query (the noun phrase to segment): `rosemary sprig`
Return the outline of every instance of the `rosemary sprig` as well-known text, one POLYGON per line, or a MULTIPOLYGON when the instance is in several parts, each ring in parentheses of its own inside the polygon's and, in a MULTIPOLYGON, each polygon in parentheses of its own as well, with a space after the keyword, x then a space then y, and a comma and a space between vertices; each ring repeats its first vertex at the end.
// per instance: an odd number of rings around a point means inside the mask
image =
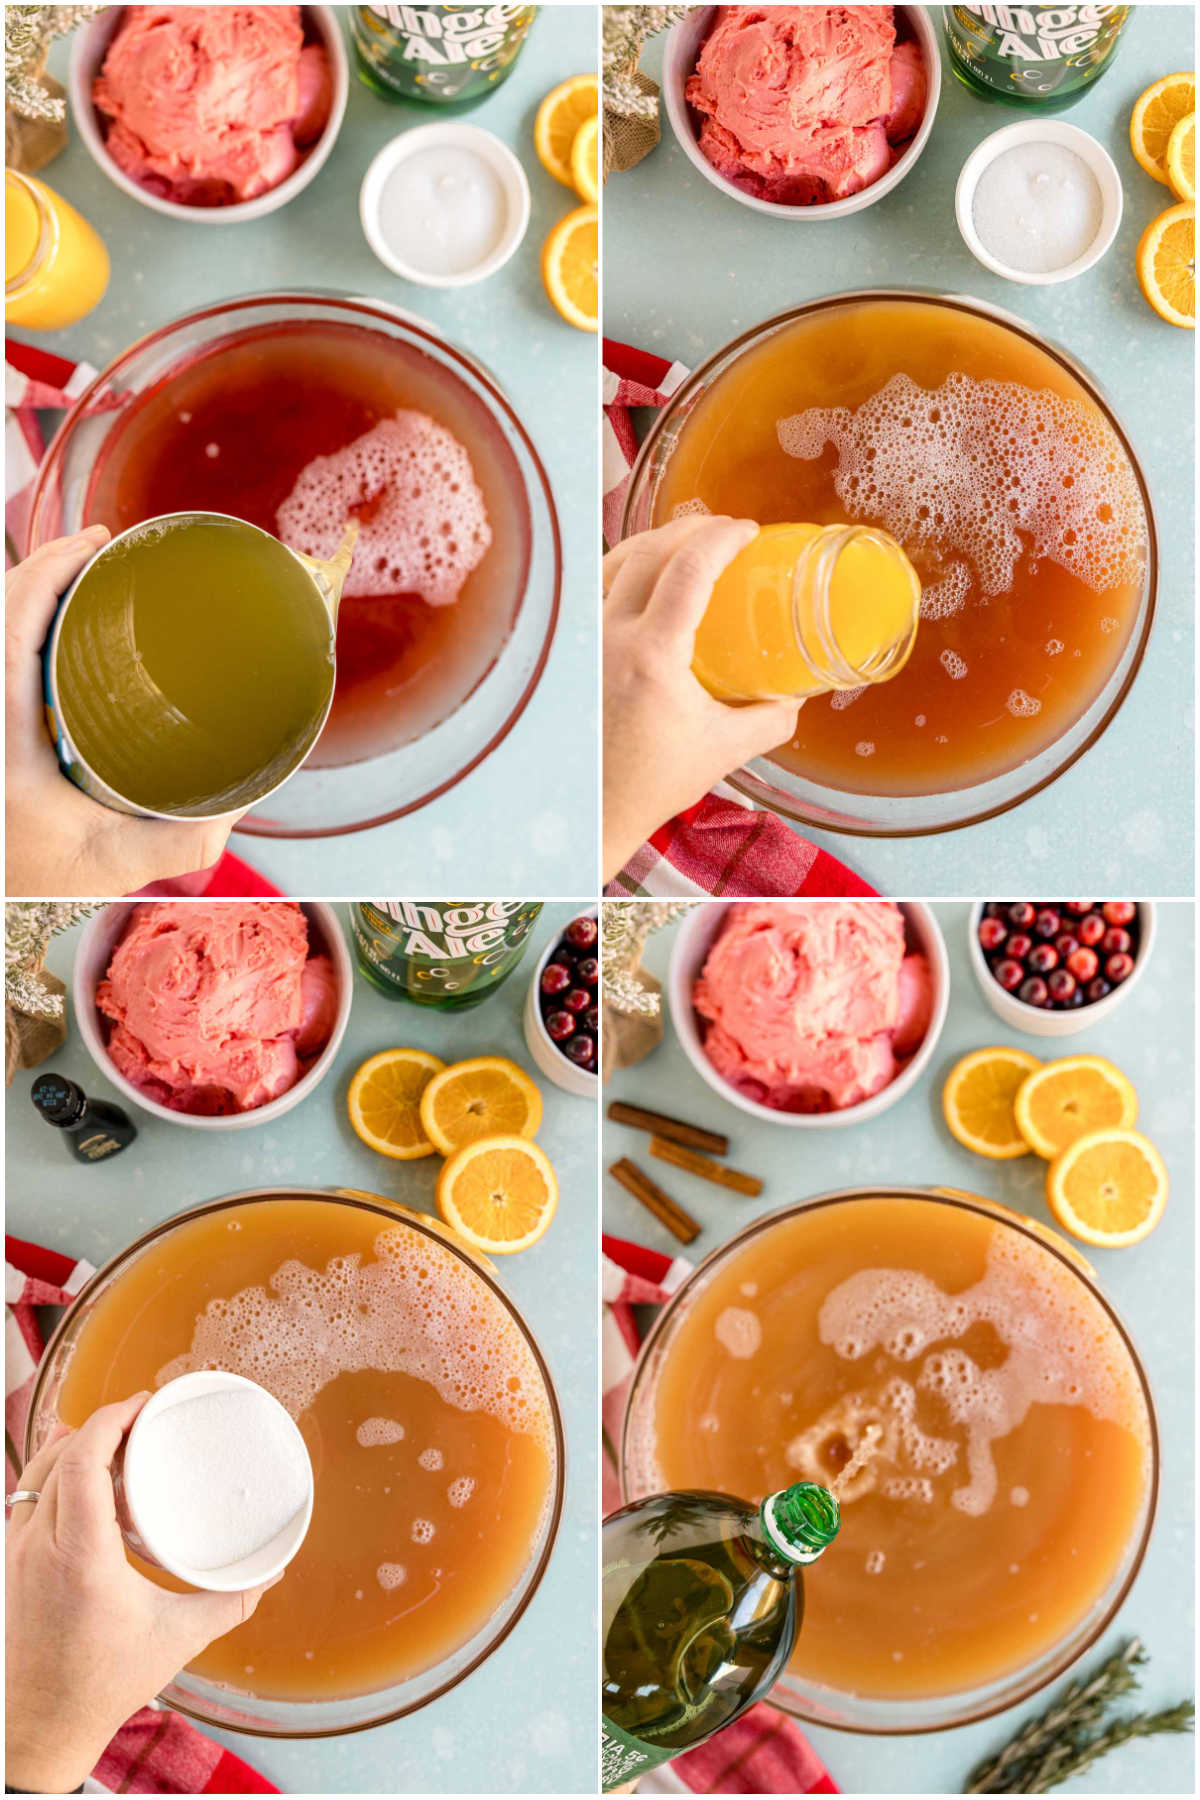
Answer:
POLYGON ((1148 1659, 1140 1640, 1134 1637, 1089 1678, 1073 1681, 1043 1714, 1029 1721, 1002 1751, 973 1769, 965 1793, 1043 1793, 1085 1770, 1108 1751, 1134 1739, 1164 1733, 1190 1730, 1195 1709, 1189 1701, 1153 1714, 1133 1714, 1104 1725, 1105 1712, 1118 1699, 1139 1687, 1139 1669, 1148 1659))

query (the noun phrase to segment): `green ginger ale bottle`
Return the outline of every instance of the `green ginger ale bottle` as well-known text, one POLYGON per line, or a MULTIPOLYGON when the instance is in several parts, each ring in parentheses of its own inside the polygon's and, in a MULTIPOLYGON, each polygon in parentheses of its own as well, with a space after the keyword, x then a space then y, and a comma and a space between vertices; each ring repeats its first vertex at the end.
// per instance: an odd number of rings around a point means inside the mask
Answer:
POLYGON ((1129 5, 1019 6, 983 4, 945 6, 942 11, 951 68, 960 81, 979 97, 1059 111, 1074 103, 1110 64, 1132 9, 1129 5))
POLYGON ((351 907, 351 922, 359 969, 368 981, 387 997, 445 1010, 463 1011, 482 1003, 510 976, 526 950, 530 932, 542 908, 542 901, 442 901, 376 900, 356 903, 351 907))
POLYGON ((421 5, 377 4, 349 7, 350 23, 360 78, 383 98, 466 108, 488 97, 511 73, 538 9, 531 5, 421 5))

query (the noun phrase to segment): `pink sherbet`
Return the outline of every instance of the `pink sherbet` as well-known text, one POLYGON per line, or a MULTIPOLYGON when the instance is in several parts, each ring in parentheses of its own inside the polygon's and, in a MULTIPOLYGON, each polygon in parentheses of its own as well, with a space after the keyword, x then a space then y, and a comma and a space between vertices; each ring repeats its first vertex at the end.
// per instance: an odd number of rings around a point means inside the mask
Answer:
POLYGON ((297 1052, 303 1057, 313 1057, 322 1050, 332 1034, 338 1011, 338 991, 332 963, 326 955, 311 956, 304 966, 301 977, 302 1022, 295 1040, 297 1052))
POLYGON ((899 1018, 892 1042, 895 1053, 901 1057, 911 1056, 920 1046, 928 1030, 933 1010, 933 990, 932 975, 927 958, 923 954, 915 953, 905 956, 899 972, 899 1018))
MULTIPOLYGON (((314 1055, 325 1017, 324 976, 318 976, 306 1010, 304 980, 308 957, 308 925, 300 906, 290 902, 226 903, 163 901, 138 905, 95 993, 98 1010, 113 1022, 107 1049, 119 1071, 149 1096, 178 1111, 208 1114, 249 1111, 290 1090, 304 1072, 301 1057, 314 1055)), ((327 957, 312 959, 328 967, 327 957)))
POLYGON ((915 107, 918 121, 924 104, 924 72, 919 50, 912 44, 897 45, 891 7, 722 6, 685 89, 687 102, 704 116, 699 139, 701 151, 721 174, 754 195, 783 204, 817 204, 848 197, 879 179, 894 161, 893 145, 916 129, 908 122, 915 107), (900 95, 893 93, 893 75, 899 79, 900 95))
POLYGON ((886 1087, 896 1070, 893 1039, 900 1021, 900 979, 905 956, 905 926, 898 906, 884 901, 751 902, 729 907, 692 995, 697 1013, 710 1024, 704 1040, 705 1053, 723 1078, 763 1104, 789 1111, 841 1110, 886 1087))
POLYGON ((300 159, 297 143, 310 143, 322 104, 322 79, 316 58, 328 70, 323 47, 304 47, 299 6, 127 6, 93 87, 93 104, 109 120, 105 147, 125 173, 179 204, 216 205, 245 201, 271 190, 291 173, 300 159))

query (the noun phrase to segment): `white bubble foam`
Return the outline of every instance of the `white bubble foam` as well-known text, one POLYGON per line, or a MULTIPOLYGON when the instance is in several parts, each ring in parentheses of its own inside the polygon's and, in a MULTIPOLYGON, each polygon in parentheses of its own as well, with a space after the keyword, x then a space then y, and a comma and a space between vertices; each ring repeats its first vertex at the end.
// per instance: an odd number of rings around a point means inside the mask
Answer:
POLYGON ((869 1551, 865 1560, 865 1569, 867 1573, 873 1575, 881 1573, 886 1563, 886 1552, 877 1549, 869 1551))
POLYGON ((1045 652, 1048 656, 1052 656, 1060 654, 1064 648, 1063 641, 1052 637, 1045 645, 1045 652))
POLYGON ((465 1506, 471 1497, 475 1489, 475 1478, 463 1476, 457 1478, 451 1482, 447 1490, 447 1496, 450 1506, 454 1508, 461 1508, 465 1506))
POLYGON ((756 1353, 762 1343, 762 1327, 758 1315, 746 1308, 731 1306, 724 1309, 717 1317, 714 1327, 716 1337, 728 1354, 739 1359, 748 1359, 756 1353))
POLYGON ((965 561, 957 560, 950 563, 944 575, 939 579, 923 587, 920 605, 920 619, 929 622, 950 617, 962 610, 969 595, 971 584, 971 572, 965 561))
POLYGON ((1009 695, 1006 701, 1006 707, 1014 717, 1023 718, 1036 716, 1040 712, 1042 703, 1040 699, 1031 696, 1020 688, 1016 688, 1009 695))
POLYGON ((358 1427, 356 1433, 357 1442, 363 1447, 369 1447, 394 1444, 404 1439, 405 1433, 404 1426, 395 1421, 379 1417, 372 1417, 362 1422, 358 1427))
POLYGON ((838 711, 846 709, 862 696, 867 691, 865 685, 858 687, 834 691, 830 702, 832 709, 838 711))
POLYGON ((671 517, 675 519, 692 515, 711 516, 711 510, 702 499, 696 497, 678 503, 673 507, 671 517))
POLYGON ((1146 529, 1140 493, 1126 454, 1112 429, 1097 409, 1053 391, 953 373, 936 389, 927 389, 900 373, 858 408, 812 408, 777 421, 778 442, 786 455, 813 461, 831 444, 838 459, 832 482, 849 518, 879 521, 910 550, 932 552, 944 562, 960 559, 972 569, 984 596, 1010 592, 1018 562, 1027 551, 1053 561, 1098 593, 1141 579, 1146 529))
POLYGON ((960 680, 968 674, 968 666, 963 658, 952 649, 946 648, 941 651, 939 659, 941 665, 952 680, 960 680))
POLYGON ((432 1521, 422 1518, 415 1518, 412 1524, 411 1535, 413 1542, 422 1545, 427 1545, 434 1539, 436 1528, 432 1521))
POLYGON ((432 606, 452 604, 492 542, 486 507, 467 450, 451 432, 424 413, 404 408, 336 452, 312 459, 301 471, 277 513, 278 536, 291 548, 320 559, 333 556, 351 516, 360 520, 360 531, 344 592, 349 597, 416 593, 432 606))
POLYGON ((389 1591, 403 1584, 408 1576, 404 1565, 392 1562, 385 1562, 376 1569, 376 1577, 379 1584, 385 1591, 389 1591))
POLYGON ((869 757, 875 753, 876 746, 873 741, 867 740, 863 740, 856 743, 855 748, 855 753, 861 757, 869 757))
POLYGON ((444 1461, 443 1454, 439 1449, 431 1447, 422 1451, 417 1459, 421 1468, 427 1471, 438 1471, 443 1467, 444 1461))

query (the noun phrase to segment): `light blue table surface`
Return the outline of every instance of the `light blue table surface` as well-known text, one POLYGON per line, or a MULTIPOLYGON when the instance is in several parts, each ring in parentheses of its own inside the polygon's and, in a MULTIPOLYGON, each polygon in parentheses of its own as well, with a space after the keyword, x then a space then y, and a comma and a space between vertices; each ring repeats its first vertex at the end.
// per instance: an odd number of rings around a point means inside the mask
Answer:
MULTIPOLYGON (((529 179, 533 206, 527 235, 511 261, 492 278, 460 291, 415 287, 392 274, 373 256, 359 223, 358 189, 370 160, 395 134, 439 116, 434 108, 384 101, 351 76, 348 110, 334 152, 312 184, 283 209, 257 221, 223 227, 182 224, 156 214, 119 190, 94 163, 77 135, 42 175, 94 224, 108 244, 114 274, 104 301, 75 327, 53 333, 13 333, 61 354, 103 366, 144 332, 214 300, 275 287, 314 287, 370 295, 420 314, 493 371, 529 429, 552 480, 563 534, 564 578, 559 625, 547 667, 528 708, 504 743, 460 785, 405 820, 338 839, 332 857, 327 844, 235 836, 234 847, 286 892, 300 896, 411 891, 419 871, 436 875, 442 886, 506 894, 596 890, 597 340, 560 320, 544 294, 539 269, 541 246, 552 225, 579 201, 541 168, 533 147, 533 120, 543 95, 558 81, 596 66, 596 12, 592 6, 544 5, 512 75, 498 91, 463 117, 497 134, 517 152, 529 179)), ((58 43, 50 67, 62 77, 67 53, 58 43)))
MULTIPOLYGON (((450 1060, 490 1051, 510 1055, 538 1080, 546 1105, 539 1139, 556 1166, 561 1186, 560 1208, 547 1236, 527 1252, 500 1260, 499 1277, 534 1332, 554 1376, 567 1439, 565 1508, 552 1561, 525 1615, 498 1650, 462 1685, 411 1718, 355 1735, 298 1744, 213 1732, 285 1791, 301 1793, 575 1792, 594 1788, 597 1557, 596 1122, 593 1103, 561 1092, 539 1074, 524 1044, 521 1017, 529 975, 542 948, 578 909, 551 903, 535 926, 525 960, 506 985, 479 1008, 455 1017, 388 1000, 356 975, 353 1010, 334 1068, 317 1091, 278 1122, 260 1129, 202 1135, 132 1110, 140 1135, 128 1151, 98 1166, 78 1166, 29 1104, 30 1073, 19 1073, 7 1094, 7 1229, 14 1234, 99 1265, 150 1225, 200 1200, 259 1185, 358 1186, 431 1213, 437 1158, 393 1163, 362 1146, 347 1123, 345 1103, 349 1078, 366 1056, 394 1044, 416 1044, 450 1060)), ((100 1097, 121 1099, 95 1067, 72 1023, 66 1046, 48 1063, 100 1097)), ((69 984, 77 930, 54 942, 47 964, 69 984)))
MULTIPOLYGON (((931 137, 911 174, 879 203, 842 220, 788 224, 759 214, 717 191, 684 156, 663 113, 661 145, 636 169, 610 178, 604 196, 604 334, 693 367, 744 329, 795 303, 853 288, 905 286, 968 295, 1018 314, 1089 367, 1111 398, 1143 461, 1156 515, 1162 557, 1155 628, 1137 684, 1098 745, 1047 790, 998 820, 938 837, 890 842, 805 830, 885 893, 968 895, 992 884, 1009 893, 1014 868, 1031 872, 1042 889, 1121 886, 1146 894, 1193 893, 1193 335, 1160 321, 1140 296, 1133 257, 1141 232, 1173 197, 1137 167, 1128 144, 1128 119, 1136 96, 1161 74, 1194 66, 1192 6, 1137 5, 1113 66, 1064 117, 1098 137, 1115 159, 1125 190, 1124 218, 1115 244, 1094 270, 1071 282, 1039 288, 1009 283, 978 265, 961 240, 954 217, 954 186, 966 156, 986 135, 1030 112, 977 100, 945 68, 939 110, 931 137)), ((661 74, 661 38, 649 46, 642 65, 657 81, 661 74)))
MULTIPOLYGON (((1138 987, 1105 1025, 1058 1041, 1063 1053, 1093 1051, 1111 1056, 1136 1084, 1141 1100, 1140 1126, 1156 1141, 1168 1165, 1173 1190, 1165 1217, 1149 1240, 1123 1251, 1085 1252, 1136 1341, 1155 1397, 1163 1454, 1160 1508, 1143 1568, 1116 1620, 1078 1667, 1091 1668, 1132 1635, 1141 1635, 1151 1655, 1138 1703, 1152 1711, 1193 1694, 1194 1432, 1193 908, 1187 903, 1162 906, 1157 943, 1138 987)), ((760 1176, 767 1184, 759 1201, 726 1194, 701 1179, 647 1160, 644 1134, 603 1121, 605 1166, 630 1155, 704 1227, 682 1254, 695 1263, 757 1215, 823 1192, 878 1182, 965 1188, 1050 1223, 1042 1186, 1045 1165, 1033 1157, 1001 1164, 979 1158, 953 1141, 940 1116, 943 1079, 961 1054, 990 1043, 1014 1043, 1046 1057, 1057 1053, 1043 1041, 1005 1029, 984 1002, 967 961, 967 905, 949 902, 934 907, 950 954, 951 992, 948 1018, 928 1072, 915 1087, 873 1123, 801 1133, 757 1121, 714 1093, 690 1065, 667 1018, 664 1041, 643 1063, 612 1077, 604 1098, 630 1101, 728 1134, 730 1164, 760 1176)), ((846 1793, 960 1793, 975 1762, 1002 1747, 1023 1721, 1040 1711, 1050 1692, 990 1721, 927 1737, 869 1739, 815 1727, 808 1732, 837 1784, 846 1793)), ((1191 1793, 1195 1786, 1191 1737, 1158 1737, 1121 1749, 1056 1793, 1191 1793)), ((606 1174, 604 1185, 604 1229, 661 1250, 680 1252, 675 1239, 606 1174)), ((665 980, 674 927, 650 940, 644 964, 665 980)))

